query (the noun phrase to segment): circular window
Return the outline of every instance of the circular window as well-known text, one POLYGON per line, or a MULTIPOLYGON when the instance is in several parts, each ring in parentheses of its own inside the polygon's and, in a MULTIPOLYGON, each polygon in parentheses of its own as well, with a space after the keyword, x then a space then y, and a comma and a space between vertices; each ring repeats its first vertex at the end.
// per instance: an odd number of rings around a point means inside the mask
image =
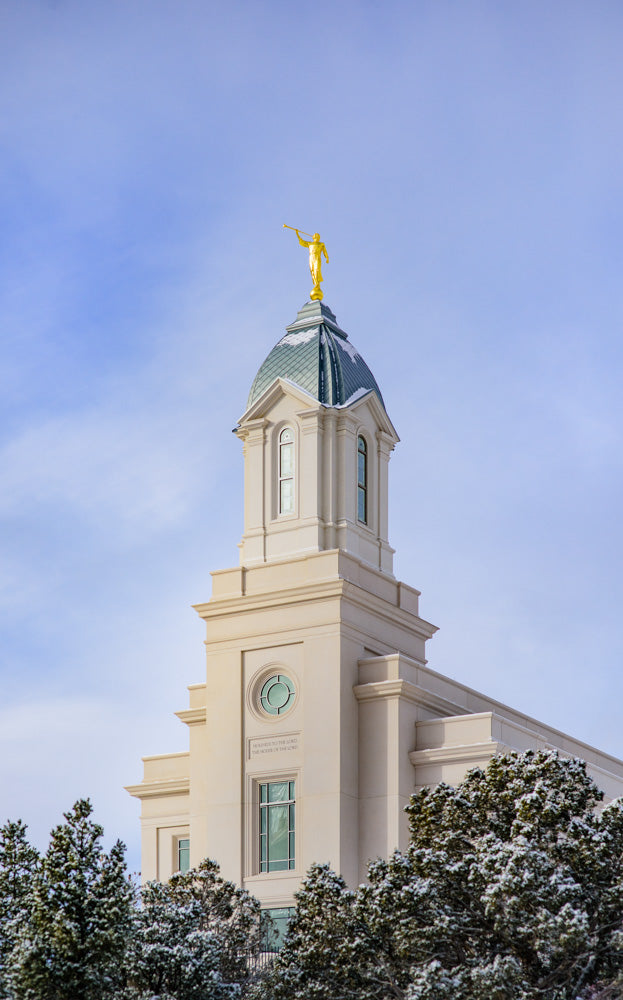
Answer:
POLYGON ((263 685, 260 692, 260 703, 263 710, 270 715, 282 715, 290 708, 294 700, 295 694, 295 690, 293 682, 286 675, 278 674, 270 677, 263 685))

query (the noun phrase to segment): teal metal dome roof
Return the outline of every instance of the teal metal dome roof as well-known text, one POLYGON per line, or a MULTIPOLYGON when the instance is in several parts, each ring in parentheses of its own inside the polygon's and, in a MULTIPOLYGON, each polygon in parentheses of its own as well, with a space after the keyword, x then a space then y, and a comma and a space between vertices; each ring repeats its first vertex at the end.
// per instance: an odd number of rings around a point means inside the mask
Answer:
POLYGON ((250 390, 247 407, 251 406, 277 378, 287 379, 307 391, 323 404, 330 406, 342 406, 371 390, 375 392, 384 407, 384 402, 379 388, 369 368, 348 339, 347 335, 338 325, 334 313, 319 300, 306 303, 299 312, 295 321, 287 327, 285 336, 275 345, 259 369, 250 390))

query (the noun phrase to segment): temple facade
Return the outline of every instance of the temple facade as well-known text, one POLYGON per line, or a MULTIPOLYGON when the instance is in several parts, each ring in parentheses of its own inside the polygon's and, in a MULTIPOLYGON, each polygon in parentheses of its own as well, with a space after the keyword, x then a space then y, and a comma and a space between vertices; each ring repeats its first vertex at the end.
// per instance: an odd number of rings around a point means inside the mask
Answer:
POLYGON ((388 466, 398 438, 375 379, 330 309, 320 301, 309 301, 260 367, 236 431, 244 454, 244 530, 238 567, 213 571, 212 597, 195 608, 206 624, 206 679, 189 687, 189 706, 176 714, 189 730, 188 752, 144 757, 144 779, 127 790, 142 802, 142 879, 165 879, 208 856, 219 862, 224 876, 249 889, 279 923, 292 905, 294 893, 311 862, 329 862, 353 887, 365 878, 368 860, 406 846, 408 831, 404 808, 414 790, 443 780, 455 785, 473 766, 485 766, 493 754, 532 748, 555 748, 566 755, 583 757, 607 799, 623 794, 623 763, 434 671, 427 665, 426 644, 437 629, 419 615, 419 592, 393 576, 393 552, 388 539, 388 466))

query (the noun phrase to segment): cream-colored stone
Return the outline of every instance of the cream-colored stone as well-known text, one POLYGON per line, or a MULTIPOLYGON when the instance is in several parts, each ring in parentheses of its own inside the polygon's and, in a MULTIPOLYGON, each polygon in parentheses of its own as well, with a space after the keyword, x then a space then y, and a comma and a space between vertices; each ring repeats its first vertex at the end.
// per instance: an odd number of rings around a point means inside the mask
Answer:
POLYGON ((144 758, 144 781, 127 789, 142 801, 143 879, 170 877, 179 837, 190 834, 192 865, 208 855, 218 861, 225 876, 248 888, 267 906, 290 905, 298 884, 312 861, 329 862, 352 886, 365 877, 367 861, 407 845, 408 827, 404 807, 417 787, 442 781, 458 783, 472 766, 484 766, 493 754, 541 746, 584 758, 608 797, 623 793, 623 763, 429 669, 424 646, 437 629, 419 616, 419 591, 394 579, 387 527, 389 457, 398 437, 375 393, 365 394, 348 407, 327 408, 286 379, 277 379, 242 417, 237 433, 243 444, 245 471, 244 535, 240 547, 240 567, 212 572, 212 599, 195 607, 206 624, 206 680, 189 688, 189 707, 176 713, 189 731, 189 753, 144 758), (259 785, 272 780, 296 782, 296 850, 294 871, 259 873, 259 785), (295 513, 279 515, 278 468, 279 433, 290 426, 295 436, 295 513), (288 676, 296 688, 295 700, 283 716, 266 715, 258 702, 263 683, 274 673, 288 676), (357 522, 357 435, 365 436, 369 455, 368 525, 357 522))
POLYGON ((237 433, 244 443, 245 473, 245 528, 240 551, 241 566, 250 567, 262 562, 279 561, 291 555, 339 548, 386 572, 391 574, 393 552, 387 540, 388 476, 389 457, 398 437, 375 393, 371 391, 347 408, 327 408, 286 379, 277 379, 241 418, 237 433), (279 513, 279 437, 286 426, 293 430, 295 438, 295 490, 294 513, 285 515, 279 513), (369 515, 367 525, 357 521, 357 439, 360 434, 365 438, 368 449, 368 481, 369 515))

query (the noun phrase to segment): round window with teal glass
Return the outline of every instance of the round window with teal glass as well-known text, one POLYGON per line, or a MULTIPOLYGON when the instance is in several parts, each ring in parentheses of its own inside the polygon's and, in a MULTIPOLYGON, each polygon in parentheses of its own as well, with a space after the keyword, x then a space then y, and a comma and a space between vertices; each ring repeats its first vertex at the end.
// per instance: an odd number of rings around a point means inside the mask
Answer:
POLYGON ((270 677, 263 685, 260 692, 260 703, 263 710, 270 715, 283 715, 291 706, 295 697, 295 690, 293 682, 286 676, 282 674, 278 674, 270 677))

